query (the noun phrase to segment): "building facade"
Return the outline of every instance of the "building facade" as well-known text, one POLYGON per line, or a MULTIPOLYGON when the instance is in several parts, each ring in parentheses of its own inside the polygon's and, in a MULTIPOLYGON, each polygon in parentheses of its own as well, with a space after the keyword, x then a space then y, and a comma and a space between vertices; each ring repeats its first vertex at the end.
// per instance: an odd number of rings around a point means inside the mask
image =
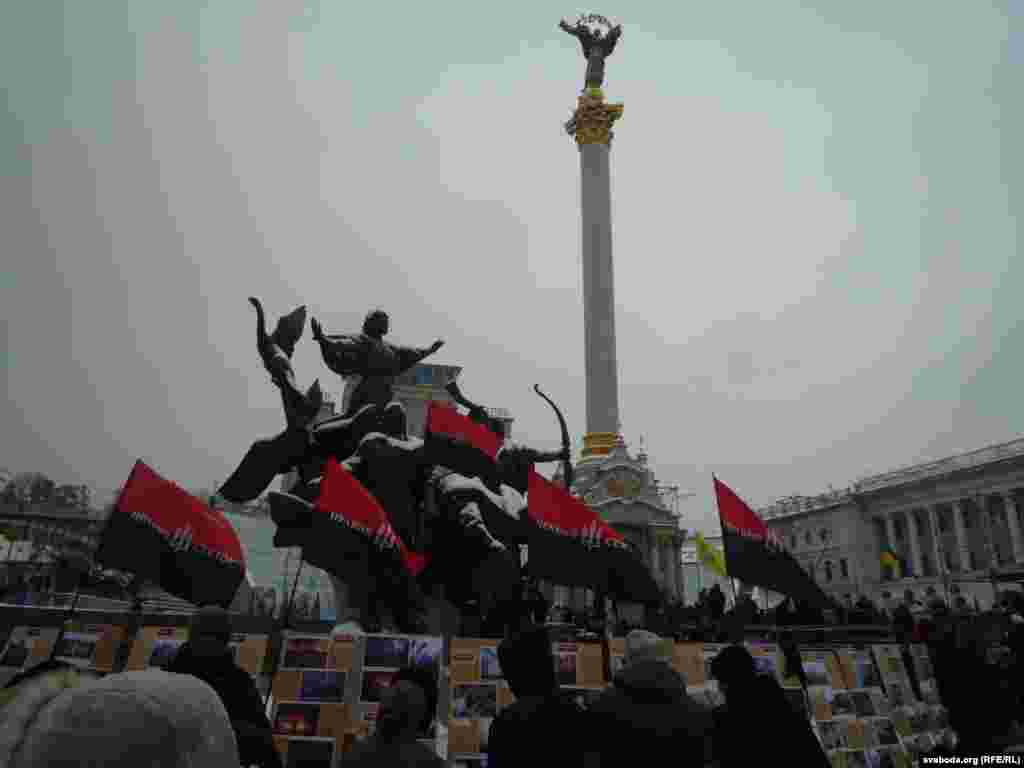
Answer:
POLYGON ((952 598, 963 595, 971 605, 991 606, 996 593, 995 582, 999 577, 1024 570, 1024 438, 935 461, 863 478, 846 490, 817 496, 787 498, 758 513, 782 535, 789 549, 825 590, 836 596, 864 594, 878 602, 886 592, 897 598, 908 592, 922 602, 931 593, 952 598), (882 552, 891 550, 903 566, 895 570, 882 564, 882 552))

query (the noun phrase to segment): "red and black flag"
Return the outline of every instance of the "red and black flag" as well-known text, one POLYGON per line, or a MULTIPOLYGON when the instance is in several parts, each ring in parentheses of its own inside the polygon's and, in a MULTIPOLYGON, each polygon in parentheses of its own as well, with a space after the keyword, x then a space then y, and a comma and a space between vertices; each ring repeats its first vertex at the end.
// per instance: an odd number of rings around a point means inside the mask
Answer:
POLYGON ((197 605, 215 604, 226 608, 232 601, 245 575, 244 553, 236 532, 225 518, 206 504, 171 482, 164 479, 142 461, 138 461, 121 492, 105 528, 95 559, 107 567, 131 573, 156 583, 167 592, 197 605))
POLYGON ((474 446, 491 458, 495 458, 502 444, 502 439, 485 426, 459 414, 457 410, 445 404, 435 401, 430 401, 428 408, 428 415, 426 429, 427 434, 440 434, 458 438, 474 446))
POLYGON ((765 524, 752 509, 727 486, 715 477, 714 483, 722 530, 727 571, 729 576, 747 584, 760 586, 791 597, 813 608, 828 609, 833 607, 833 602, 813 580, 790 553, 785 550, 781 536, 765 524))
POLYGON ((534 472, 530 472, 527 501, 529 518, 532 524, 529 536, 529 566, 531 575, 563 585, 586 587, 620 600, 641 603, 658 602, 661 598, 660 590, 646 565, 621 534, 613 529, 582 501, 534 472))
POLYGON ((296 496, 272 492, 269 496, 271 518, 278 527, 273 543, 275 547, 301 547, 303 560, 345 581, 376 580, 382 575, 398 570, 410 578, 399 577, 407 582, 421 571, 425 563, 424 556, 410 552, 391 526, 386 513, 376 498, 348 471, 331 458, 326 463, 319 485, 319 494, 315 504, 311 504, 296 496))

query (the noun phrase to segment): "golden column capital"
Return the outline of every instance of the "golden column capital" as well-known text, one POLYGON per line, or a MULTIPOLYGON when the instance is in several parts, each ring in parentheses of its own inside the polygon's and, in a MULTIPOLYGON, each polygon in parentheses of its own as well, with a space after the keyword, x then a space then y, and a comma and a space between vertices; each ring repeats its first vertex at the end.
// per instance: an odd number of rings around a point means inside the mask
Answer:
POLYGON ((609 144, 612 136, 612 125, 623 115, 624 104, 605 104, 603 92, 598 88, 588 88, 578 98, 578 105, 570 122, 577 145, 592 144, 609 144))

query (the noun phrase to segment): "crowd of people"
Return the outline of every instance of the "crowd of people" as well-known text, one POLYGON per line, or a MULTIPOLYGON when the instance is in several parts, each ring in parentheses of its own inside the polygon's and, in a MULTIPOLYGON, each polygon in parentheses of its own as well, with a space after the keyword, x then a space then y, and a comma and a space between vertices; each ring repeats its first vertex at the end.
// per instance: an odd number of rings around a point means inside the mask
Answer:
MULTIPOLYGON (((489 728, 488 767, 520 766, 539 759, 556 764, 594 767, 627 765, 644 755, 677 755, 688 764, 726 768, 751 764, 775 754, 791 765, 828 767, 829 763, 807 716, 790 706, 775 678, 758 674, 751 654, 740 644, 727 645, 709 666, 725 701, 715 709, 687 694, 687 681, 672 665, 672 638, 637 628, 626 634, 624 663, 606 690, 586 699, 559 687, 549 628, 535 621, 541 605, 498 645, 499 662, 516 702, 500 711, 489 728)), ((229 650, 231 623, 225 610, 208 606, 196 613, 189 639, 166 669, 98 676, 50 660, 21 674, 0 691, 0 764, 16 768, 51 766, 237 766, 282 768, 265 704, 251 676, 238 667, 229 650)), ((1011 591, 989 612, 956 611, 937 600, 922 613, 906 601, 873 613, 876 621, 887 620, 904 649, 912 687, 919 699, 922 691, 908 653, 911 642, 927 643, 936 683, 959 743, 938 748, 935 755, 996 754, 1024 740, 1024 594, 1011 591)), ((437 674, 429 668, 409 667, 400 671, 382 699, 375 732, 343 756, 346 766, 440 766, 445 763, 419 739, 437 714, 437 674)), ((713 621, 725 620, 728 614, 712 591, 704 599, 713 621)), ((789 632, 778 638, 788 663, 800 657, 789 632)))

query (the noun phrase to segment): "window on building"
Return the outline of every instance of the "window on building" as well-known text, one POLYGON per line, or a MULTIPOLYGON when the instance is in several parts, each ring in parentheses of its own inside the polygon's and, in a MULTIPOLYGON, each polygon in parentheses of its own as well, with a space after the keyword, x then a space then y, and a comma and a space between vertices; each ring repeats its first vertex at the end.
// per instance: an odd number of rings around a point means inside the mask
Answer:
POLYGON ((804 536, 805 542, 808 546, 812 544, 812 534, 810 531, 806 531, 804 536))
POLYGON ((944 534, 948 532, 949 526, 949 522, 947 517, 943 513, 936 511, 936 518, 938 529, 940 534, 944 534))
POLYGON ((819 536, 820 540, 823 544, 828 542, 830 538, 830 533, 827 529, 823 528, 819 530, 819 536))
POLYGON ((844 558, 839 560, 841 579, 849 579, 848 561, 844 558))
POLYGON ((825 582, 832 582, 833 572, 832 563, 829 561, 824 562, 825 582))
POLYGON ((790 537, 790 548, 791 550, 795 550, 797 546, 797 539, 795 535, 791 536, 790 537))

